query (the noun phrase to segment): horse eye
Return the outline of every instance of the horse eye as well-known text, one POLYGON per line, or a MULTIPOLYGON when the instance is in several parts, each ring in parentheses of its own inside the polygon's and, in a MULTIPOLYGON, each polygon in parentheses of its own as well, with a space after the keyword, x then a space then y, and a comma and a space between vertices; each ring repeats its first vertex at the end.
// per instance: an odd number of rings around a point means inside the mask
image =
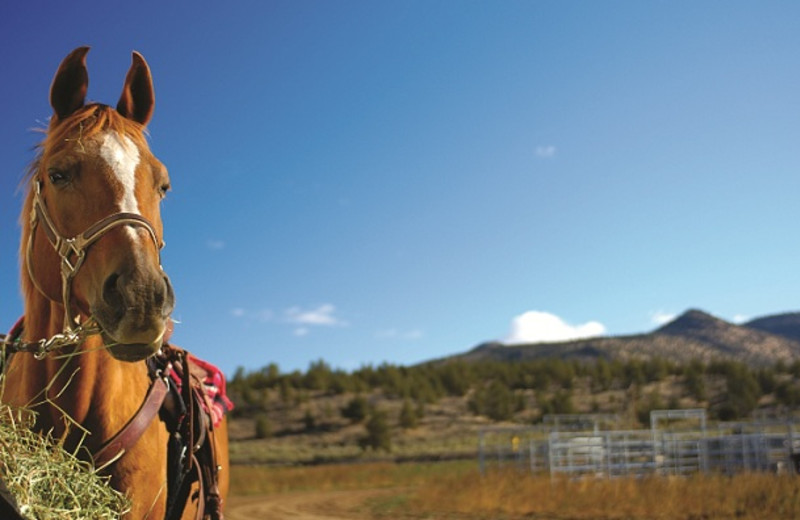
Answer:
POLYGON ((48 168, 48 176, 50 181, 53 185, 57 187, 66 185, 71 179, 70 175, 67 171, 54 168, 48 168))
POLYGON ((164 184, 159 187, 159 192, 162 198, 164 198, 165 197, 167 193, 171 188, 170 184, 166 183, 168 184, 164 184))

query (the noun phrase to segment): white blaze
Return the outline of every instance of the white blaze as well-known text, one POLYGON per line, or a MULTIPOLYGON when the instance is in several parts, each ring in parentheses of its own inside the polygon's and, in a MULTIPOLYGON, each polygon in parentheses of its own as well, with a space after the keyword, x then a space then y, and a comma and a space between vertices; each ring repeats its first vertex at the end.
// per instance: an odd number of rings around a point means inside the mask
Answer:
POLYGON ((119 202, 120 206, 120 211, 139 214, 138 203, 135 197, 136 176, 135 172, 139 162, 139 150, 127 136, 120 136, 115 132, 109 132, 103 138, 100 150, 101 157, 109 164, 122 188, 122 198, 119 202))
MULTIPOLYGON (((135 172, 140 160, 138 147, 126 136, 121 136, 115 132, 107 132, 101 141, 100 155, 111 168, 121 187, 121 199, 117 201, 121 212, 140 214, 137 200, 135 196, 136 178, 135 172)), ((135 231, 126 226, 132 237, 136 237, 135 231)))

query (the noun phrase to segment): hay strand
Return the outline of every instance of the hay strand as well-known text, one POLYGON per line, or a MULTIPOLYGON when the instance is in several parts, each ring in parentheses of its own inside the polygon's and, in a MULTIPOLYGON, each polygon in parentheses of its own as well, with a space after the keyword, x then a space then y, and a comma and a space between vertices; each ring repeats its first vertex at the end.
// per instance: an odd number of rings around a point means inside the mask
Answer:
POLYGON ((33 520, 105 520, 118 519, 129 510, 130 504, 127 497, 110 486, 107 478, 97 474, 91 464, 80 460, 74 455, 64 450, 62 445, 50 437, 32 431, 34 414, 27 410, 13 410, 5 405, 0 405, 0 476, 16 499, 20 510, 24 516, 33 520))

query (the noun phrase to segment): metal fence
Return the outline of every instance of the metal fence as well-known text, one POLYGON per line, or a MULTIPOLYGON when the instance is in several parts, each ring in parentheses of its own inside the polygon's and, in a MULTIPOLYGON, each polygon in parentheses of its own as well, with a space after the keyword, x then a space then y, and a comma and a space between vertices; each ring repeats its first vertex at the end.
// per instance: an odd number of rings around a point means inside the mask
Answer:
POLYGON ((800 454, 800 421, 764 421, 741 423, 722 423, 713 428, 708 428, 704 410, 654 411, 650 430, 601 430, 597 422, 592 430, 578 431, 559 427, 564 421, 550 421, 538 427, 524 428, 485 429, 480 434, 480 465, 482 473, 492 466, 513 466, 526 471, 549 473, 553 475, 608 477, 656 475, 683 475, 699 472, 719 472, 729 474, 745 471, 769 471, 778 472, 794 470, 794 454, 800 454))

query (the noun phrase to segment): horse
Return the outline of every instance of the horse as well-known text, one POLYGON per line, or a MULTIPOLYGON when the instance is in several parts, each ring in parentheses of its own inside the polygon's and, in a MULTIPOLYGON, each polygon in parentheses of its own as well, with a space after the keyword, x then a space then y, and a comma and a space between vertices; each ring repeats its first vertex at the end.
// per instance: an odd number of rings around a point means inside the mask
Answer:
MULTIPOLYGON (((14 353, 6 364, 2 400, 12 406, 29 408, 35 413, 35 428, 63 441, 64 447, 98 464, 98 453, 103 451, 101 472, 108 475, 111 486, 128 495, 132 503, 126 519, 194 518, 203 512, 196 493, 202 484, 198 478, 177 508, 167 504, 168 486, 168 444, 175 439, 164 420, 158 420, 170 380, 163 373, 154 374, 149 362, 161 353, 171 329, 174 291, 160 261, 164 230, 159 207, 171 185, 166 167, 150 152, 145 128, 152 118, 155 101, 151 71, 143 56, 134 52, 117 107, 86 102, 88 79, 86 60, 89 47, 78 47, 63 59, 52 81, 49 98, 53 113, 29 171, 21 221, 21 284, 24 301, 24 325, 18 333, 23 344, 40 346, 37 350, 14 353)), ((223 417, 208 441, 216 455, 218 513, 205 512, 205 518, 221 518, 221 505, 228 491, 227 425, 223 417)))

